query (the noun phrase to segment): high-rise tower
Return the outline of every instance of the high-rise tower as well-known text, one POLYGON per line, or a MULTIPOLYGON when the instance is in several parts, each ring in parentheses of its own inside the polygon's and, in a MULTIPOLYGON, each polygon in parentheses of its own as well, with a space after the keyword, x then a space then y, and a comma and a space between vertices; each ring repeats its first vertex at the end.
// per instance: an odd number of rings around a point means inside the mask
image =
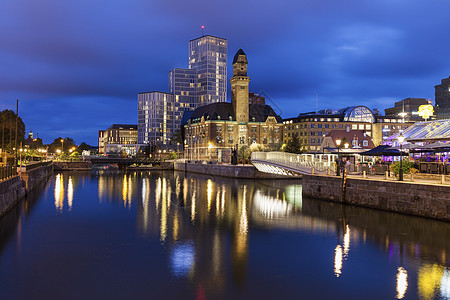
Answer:
POLYGON ((197 71, 197 106, 201 106, 212 103, 221 102, 226 102, 227 88, 227 39, 207 35, 196 39, 189 41, 189 69, 193 69, 197 71))
POLYGON ((242 49, 239 49, 235 55, 233 61, 233 76, 230 80, 231 86, 231 100, 233 108, 238 124, 243 123, 247 124, 249 120, 249 83, 250 79, 247 75, 247 65, 248 63, 246 55, 242 49))

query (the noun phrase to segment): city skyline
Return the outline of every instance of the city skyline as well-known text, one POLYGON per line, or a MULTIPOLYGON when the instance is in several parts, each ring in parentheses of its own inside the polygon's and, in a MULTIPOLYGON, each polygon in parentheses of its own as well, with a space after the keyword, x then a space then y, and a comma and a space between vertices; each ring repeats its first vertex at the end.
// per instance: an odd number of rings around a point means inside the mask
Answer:
MULTIPOLYGON (((50 0, 38 4, 30 1, 18 2, 7 0, 0 3, 0 35, 2 42, 0 49, 0 108, 15 110, 15 99, 19 98, 19 113, 26 126, 26 132, 32 130, 48 143, 59 136, 73 138, 77 143, 86 142, 96 146, 98 130, 116 123, 137 124, 137 93, 153 90, 168 92, 167 79, 169 71, 175 68, 188 68, 186 42, 202 36, 201 24, 206 26, 203 33, 228 39, 228 57, 241 48, 251 57, 252 92, 263 93, 279 107, 283 118, 294 117, 301 112, 357 105, 364 105, 381 111, 408 97, 434 98, 434 87, 450 75, 450 62, 446 58, 450 45, 441 35, 449 23, 446 13, 450 7, 449 3, 409 1, 377 1, 377 3, 350 1, 343 4, 326 1, 315 3, 288 1, 276 4, 247 1, 239 4, 240 10, 251 12, 244 17, 235 13, 238 2, 232 1, 219 7, 205 1, 199 2, 198 6, 176 1, 150 3, 135 1, 131 3, 72 1, 62 3, 50 0)), ((231 66, 228 61, 228 91, 231 66)))

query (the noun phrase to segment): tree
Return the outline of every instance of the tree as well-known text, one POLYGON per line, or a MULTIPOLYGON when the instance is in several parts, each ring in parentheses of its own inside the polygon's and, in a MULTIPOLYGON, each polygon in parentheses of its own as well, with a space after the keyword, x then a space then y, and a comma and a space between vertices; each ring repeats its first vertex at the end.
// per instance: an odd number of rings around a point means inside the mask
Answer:
MULTIPOLYGON (((17 116, 15 112, 11 110, 4 110, 0 112, 0 146, 7 151, 12 152, 15 145, 16 121, 16 116, 17 116)), ((17 121, 18 126, 17 131, 17 147, 20 147, 20 143, 24 143, 25 139, 25 124, 19 116, 17 121)))
POLYGON ((93 147, 84 142, 82 142, 78 147, 78 151, 81 152, 85 150, 89 150, 93 147))
POLYGON ((285 148, 285 152, 291 153, 300 154, 302 153, 299 136, 298 137, 298 133, 294 133, 292 137, 293 138, 289 140, 285 148))
POLYGON ((76 147, 74 140, 71 138, 66 137, 66 138, 59 137, 55 139, 54 142, 49 145, 49 150, 48 148, 49 153, 56 153, 58 149, 64 152, 68 152, 70 148, 71 149, 75 147, 76 147), (62 141, 63 139, 63 143, 62 141))

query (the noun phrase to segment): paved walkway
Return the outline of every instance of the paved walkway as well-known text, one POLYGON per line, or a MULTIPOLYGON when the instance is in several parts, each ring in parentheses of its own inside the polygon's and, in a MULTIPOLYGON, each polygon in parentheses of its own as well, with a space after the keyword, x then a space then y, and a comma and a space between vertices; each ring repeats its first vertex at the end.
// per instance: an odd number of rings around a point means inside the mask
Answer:
MULTIPOLYGON (((434 185, 450 185, 450 181, 447 176, 444 183, 442 183, 441 179, 441 175, 434 174, 434 175, 440 179, 428 179, 418 178, 414 177, 413 182, 411 179, 411 175, 409 174, 404 174, 403 179, 404 182, 411 182, 423 184, 434 185)), ((387 178, 386 180, 385 175, 369 175, 365 177, 367 179, 385 181, 398 181, 398 178, 391 176, 387 178)), ((359 174, 350 174, 347 178, 363 179, 363 176, 359 174)), ((341 172, 341 176, 342 178, 342 174, 341 172)))

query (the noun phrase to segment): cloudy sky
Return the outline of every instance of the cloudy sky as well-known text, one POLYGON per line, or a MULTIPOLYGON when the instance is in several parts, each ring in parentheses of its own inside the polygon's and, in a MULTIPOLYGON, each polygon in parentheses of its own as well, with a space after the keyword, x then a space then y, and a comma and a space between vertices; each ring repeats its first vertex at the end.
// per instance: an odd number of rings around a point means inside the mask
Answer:
POLYGON ((19 113, 27 126, 47 143, 59 136, 74 138, 77 143, 86 142, 97 146, 97 132, 115 123, 137 124, 137 93, 147 91, 168 91, 168 73, 173 67, 188 67, 188 40, 201 36, 201 24, 206 26, 205 34, 228 38, 229 76, 233 54, 241 47, 246 53, 249 61, 250 90, 267 95, 283 117, 293 117, 299 113, 316 109, 316 97, 318 108, 336 108, 361 104, 382 110, 407 97, 422 97, 434 100, 434 87, 442 79, 450 76, 450 40, 448 36, 450 4, 448 0, 240 0, 219 1, 215 0, 160 0, 0 0, 0 109, 15 109, 15 99, 19 98, 19 113))

